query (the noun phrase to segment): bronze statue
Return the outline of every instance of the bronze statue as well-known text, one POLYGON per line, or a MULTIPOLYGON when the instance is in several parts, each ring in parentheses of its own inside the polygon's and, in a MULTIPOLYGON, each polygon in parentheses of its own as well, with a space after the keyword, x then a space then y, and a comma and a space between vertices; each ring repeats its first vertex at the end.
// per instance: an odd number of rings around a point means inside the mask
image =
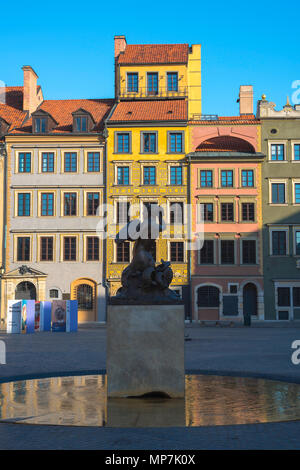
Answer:
POLYGON ((123 271, 121 278, 122 287, 117 292, 116 297, 111 298, 112 303, 128 303, 147 304, 176 303, 180 302, 180 298, 178 294, 170 289, 169 286, 173 278, 173 272, 170 266, 170 262, 162 261, 157 267, 153 258, 153 253, 155 246, 155 240, 159 237, 159 233, 165 229, 165 225, 162 215, 162 208, 156 205, 152 204, 148 211, 147 217, 142 221, 132 220, 119 232, 116 238, 116 243, 120 243, 124 241, 135 241, 133 252, 133 258, 131 262, 123 271))

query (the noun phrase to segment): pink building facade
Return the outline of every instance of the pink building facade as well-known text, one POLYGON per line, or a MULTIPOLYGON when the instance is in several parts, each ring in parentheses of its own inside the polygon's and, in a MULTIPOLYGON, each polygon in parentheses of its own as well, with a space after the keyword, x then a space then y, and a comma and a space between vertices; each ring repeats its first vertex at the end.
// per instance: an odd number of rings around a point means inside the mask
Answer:
POLYGON ((190 194, 191 194, 193 230, 195 234, 204 232, 204 240, 202 249, 192 251, 190 260, 192 299, 192 320, 197 321, 243 321, 245 315, 260 320, 264 320, 264 304, 262 258, 261 177, 261 163, 264 157, 260 150, 260 124, 253 115, 230 118, 219 118, 213 121, 194 121, 189 123, 191 152, 187 155, 190 171, 190 194))

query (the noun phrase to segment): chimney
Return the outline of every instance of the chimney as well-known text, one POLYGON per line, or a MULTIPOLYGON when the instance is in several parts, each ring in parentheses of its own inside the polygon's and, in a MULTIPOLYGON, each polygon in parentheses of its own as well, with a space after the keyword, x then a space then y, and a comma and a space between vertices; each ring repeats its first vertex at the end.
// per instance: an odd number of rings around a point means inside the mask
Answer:
POLYGON ((30 115, 35 111, 40 103, 39 100, 37 90, 37 81, 38 77, 34 70, 33 70, 31 66, 23 66, 22 68, 24 76, 23 97, 23 110, 28 111, 30 115))
POLYGON ((114 55, 116 59, 120 54, 120 53, 125 51, 127 43, 126 44, 126 39, 124 35, 114 36, 114 55))
POLYGON ((253 86, 251 85, 242 85, 241 87, 240 85, 239 97, 238 102, 239 100, 240 115, 251 114, 253 114, 253 86))

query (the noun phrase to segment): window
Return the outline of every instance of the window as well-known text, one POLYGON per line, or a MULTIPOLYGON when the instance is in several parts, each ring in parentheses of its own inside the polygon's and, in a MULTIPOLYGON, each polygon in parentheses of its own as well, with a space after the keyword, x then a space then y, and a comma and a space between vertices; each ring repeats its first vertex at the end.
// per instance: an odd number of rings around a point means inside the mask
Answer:
POLYGON ((51 298, 58 299, 59 297, 59 293, 58 289, 50 289, 49 292, 49 297, 51 298))
POLYGON ((202 204, 201 205, 201 209, 203 212, 203 220, 207 222, 209 221, 209 222, 213 221, 213 215, 214 217, 213 210, 213 203, 204 203, 202 204))
POLYGON ((46 131, 46 122, 47 118, 35 118, 34 121, 34 132, 37 133, 45 133, 46 131))
POLYGON ((183 262, 184 260, 184 242, 170 242, 170 260, 173 262, 183 262))
POLYGON ((170 224, 183 224, 184 222, 184 215, 183 210, 184 212, 183 202, 178 202, 170 204, 170 224))
POLYGON ((286 255, 287 246, 286 241, 286 231, 280 230, 282 231, 274 231, 273 229, 272 234, 272 255, 286 255))
POLYGON ((75 152, 68 152, 64 154, 64 171, 67 172, 77 172, 77 153, 75 152))
POLYGON ((146 167, 146 165, 143 169, 143 173, 144 177, 143 182, 144 185, 155 185, 156 183, 156 169, 154 166, 146 167))
POLYGON ((142 133, 142 152, 145 153, 156 153, 157 134, 155 133, 144 133, 146 132, 142 133))
POLYGON ((288 287, 278 287, 277 290, 278 302, 278 306, 290 306, 290 288, 288 287))
POLYGON ((170 169, 170 184, 173 185, 182 185, 182 167, 180 166, 171 166, 170 169))
POLYGON ((87 261, 99 261, 100 256, 99 255, 99 237, 87 237, 87 242, 86 240, 87 246, 86 245, 87 254, 87 261))
POLYGON ((300 287, 293 287, 293 306, 296 307, 300 307, 300 287))
POLYGON ((256 264, 256 241, 254 240, 242 240, 242 263, 245 264, 256 264))
POLYGON ((95 193, 87 193, 87 215, 90 216, 96 216, 100 201, 100 194, 97 192, 93 192, 95 193))
POLYGON ((197 296, 197 301, 198 307, 218 308, 220 303, 219 296, 219 290, 217 287, 213 286, 204 286, 199 288, 198 287, 197 296))
POLYGON ((87 171, 90 172, 99 172, 100 170, 100 153, 98 152, 88 152, 87 163, 87 171))
POLYGON ((30 237, 18 237, 17 240, 17 261, 30 261, 30 237))
POLYGON ((242 203, 242 220, 245 221, 254 221, 255 219, 254 203, 242 203))
POLYGON ((76 291, 76 296, 78 303, 78 309, 81 310, 93 310, 94 300, 94 296, 93 287, 89 285, 85 284, 82 284, 77 287, 76 291))
POLYGON ((18 216, 30 216, 30 201, 31 197, 30 193, 18 193, 18 216))
POLYGON ((200 251, 200 258, 199 260, 200 264, 214 264, 214 241, 212 240, 205 240, 202 248, 200 251))
POLYGON ((238 285, 236 284, 229 284, 229 290, 230 294, 237 294, 238 292, 238 285))
POLYGON ((284 144, 271 144, 271 160, 274 161, 283 161, 284 159, 284 144))
POLYGON ((294 160, 299 161, 300 161, 300 144, 294 144, 294 160))
POLYGON ((64 261, 76 261, 76 249, 77 241, 76 237, 64 237, 64 261))
POLYGON ((53 216, 54 214, 54 193, 42 193, 41 196, 41 215, 44 216, 53 216))
POLYGON ((296 231, 295 234, 295 254, 300 256, 300 231, 296 231))
POLYGON ((232 240, 221 240, 221 264, 234 264, 235 260, 234 251, 234 241, 232 240))
POLYGON ((273 183, 271 184, 272 190, 272 203, 275 204, 283 204, 286 202, 285 199, 285 183, 273 183))
POLYGON ((178 91, 178 73, 176 72, 168 72, 167 75, 167 90, 170 91, 178 91))
POLYGON ((234 219, 234 210, 233 203, 221 203, 221 220, 224 221, 233 221, 234 219))
POLYGON ((209 170, 204 170, 200 171, 200 186, 203 187, 212 187, 212 184, 213 172, 209 170))
POLYGON ((40 242, 40 261, 53 261, 53 237, 41 237, 40 242))
POLYGON ((129 222, 129 213, 130 203, 126 201, 121 201, 117 202, 117 224, 120 224, 129 222))
POLYGON ((19 153, 18 158, 18 172, 22 173, 24 172, 26 173, 30 173, 31 171, 31 153, 19 153))
POLYGON ((242 186, 245 187, 253 187, 254 185, 254 174, 253 170, 242 170, 242 186))
POLYGON ((64 216, 76 216, 77 212, 77 193, 65 193, 64 196, 64 216))
POLYGON ((158 73, 152 72, 151 73, 147 73, 147 93, 150 95, 157 95, 158 93, 158 73))
POLYGON ((295 198, 295 202, 296 204, 300 204, 300 183, 296 183, 294 184, 295 198))
POLYGON ((119 153, 129 153, 130 151, 130 134, 128 133, 118 133, 116 134, 117 140, 117 147, 116 151, 119 153))
POLYGON ((117 262, 126 263, 130 261, 130 243, 127 241, 117 242, 117 254, 116 252, 117 258, 117 262))
POLYGON ((183 134, 180 132, 170 132, 169 134, 168 132, 169 140, 169 146, 168 151, 171 153, 182 153, 183 151, 183 134))
POLYGON ((155 220, 159 219, 159 223, 162 224, 162 215, 163 217, 162 211, 158 205, 158 203, 156 202, 143 202, 143 219, 145 220, 150 218, 151 217, 155 218, 155 220))
POLYGON ((43 152, 42 155, 42 172, 54 172, 54 153, 50 152, 51 153, 45 152, 43 152))
POLYGON ((120 185, 129 185, 129 167, 121 166, 123 167, 117 167, 117 184, 120 185))
POLYGON ((221 173, 221 186, 224 187, 233 187, 233 171, 229 170, 222 170, 221 173))
POLYGON ((138 92, 138 73, 127 73, 127 92, 138 92))
POLYGON ((75 128, 76 132, 86 132, 87 130, 87 116, 77 116, 79 117, 75 117, 75 128))

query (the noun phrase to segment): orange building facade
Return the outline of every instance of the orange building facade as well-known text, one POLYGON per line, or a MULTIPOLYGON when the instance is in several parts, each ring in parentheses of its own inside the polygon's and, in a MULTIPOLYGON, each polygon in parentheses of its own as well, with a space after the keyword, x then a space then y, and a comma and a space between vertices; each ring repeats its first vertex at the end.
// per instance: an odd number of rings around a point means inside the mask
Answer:
POLYGON ((190 152, 187 156, 190 174, 190 201, 192 205, 192 226, 197 238, 201 238, 200 232, 204 232, 202 249, 192 250, 190 260, 192 315, 193 321, 242 321, 246 314, 258 319, 264 320, 263 270, 262 261, 261 173, 261 164, 264 156, 260 151, 260 124, 251 113, 235 117, 216 117, 212 120, 189 121, 190 152))

